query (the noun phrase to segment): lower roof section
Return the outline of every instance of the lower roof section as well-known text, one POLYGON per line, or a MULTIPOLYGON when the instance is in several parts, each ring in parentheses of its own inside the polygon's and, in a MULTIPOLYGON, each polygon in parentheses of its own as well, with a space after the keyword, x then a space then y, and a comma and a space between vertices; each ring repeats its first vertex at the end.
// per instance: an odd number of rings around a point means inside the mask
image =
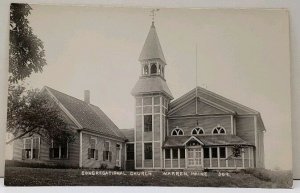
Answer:
POLYGON ((166 139, 163 145, 163 148, 178 147, 184 147, 186 143, 190 141, 191 140, 196 140, 200 142, 204 146, 225 146, 238 145, 251 146, 253 145, 245 141, 239 137, 235 135, 196 135, 194 136, 170 136, 166 137, 166 139))

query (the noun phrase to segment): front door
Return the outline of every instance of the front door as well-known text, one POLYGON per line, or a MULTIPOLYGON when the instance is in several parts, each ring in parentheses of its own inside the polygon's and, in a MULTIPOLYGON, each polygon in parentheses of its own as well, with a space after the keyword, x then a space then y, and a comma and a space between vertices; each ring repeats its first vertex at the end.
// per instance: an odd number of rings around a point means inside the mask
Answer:
POLYGON ((197 167, 201 166, 201 147, 199 148, 188 148, 187 151, 188 167, 197 167))

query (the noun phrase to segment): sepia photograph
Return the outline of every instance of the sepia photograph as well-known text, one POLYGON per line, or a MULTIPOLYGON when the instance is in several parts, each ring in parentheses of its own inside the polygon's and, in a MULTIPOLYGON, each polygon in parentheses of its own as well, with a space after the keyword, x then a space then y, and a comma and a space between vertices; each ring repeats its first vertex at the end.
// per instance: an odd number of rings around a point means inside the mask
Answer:
POLYGON ((9 65, 7 122, 4 183, 8 186, 176 186, 197 187, 292 188, 292 144, 291 121, 290 58, 289 13, 286 9, 227 9, 155 8, 22 4, 12 3, 10 9, 9 65))

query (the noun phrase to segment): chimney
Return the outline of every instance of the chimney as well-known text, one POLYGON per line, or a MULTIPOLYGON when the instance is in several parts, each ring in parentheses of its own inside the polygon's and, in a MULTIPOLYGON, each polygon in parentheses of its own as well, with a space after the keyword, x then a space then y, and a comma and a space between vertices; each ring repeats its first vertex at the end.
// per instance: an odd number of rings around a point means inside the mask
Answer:
POLYGON ((84 101, 89 104, 90 104, 90 91, 88 90, 84 90, 84 101))

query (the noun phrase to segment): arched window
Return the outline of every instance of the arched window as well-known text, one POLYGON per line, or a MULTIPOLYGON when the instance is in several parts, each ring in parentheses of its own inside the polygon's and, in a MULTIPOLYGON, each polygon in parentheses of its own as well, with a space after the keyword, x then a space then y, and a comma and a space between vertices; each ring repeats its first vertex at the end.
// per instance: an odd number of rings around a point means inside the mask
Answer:
POLYGON ((173 136, 177 136, 185 134, 184 133, 182 129, 180 128, 176 128, 172 130, 171 135, 173 136))
POLYGON ((143 69, 143 73, 144 75, 148 75, 149 74, 149 70, 148 65, 145 65, 143 69))
POLYGON ((226 134, 226 131, 224 127, 218 125, 218 126, 213 129, 212 134, 226 134))
POLYGON ((157 68, 156 63, 152 63, 151 66, 151 74, 156 74, 157 72, 157 68))
POLYGON ((204 134, 204 132, 203 128, 199 127, 197 127, 192 130, 192 135, 200 135, 204 134))

